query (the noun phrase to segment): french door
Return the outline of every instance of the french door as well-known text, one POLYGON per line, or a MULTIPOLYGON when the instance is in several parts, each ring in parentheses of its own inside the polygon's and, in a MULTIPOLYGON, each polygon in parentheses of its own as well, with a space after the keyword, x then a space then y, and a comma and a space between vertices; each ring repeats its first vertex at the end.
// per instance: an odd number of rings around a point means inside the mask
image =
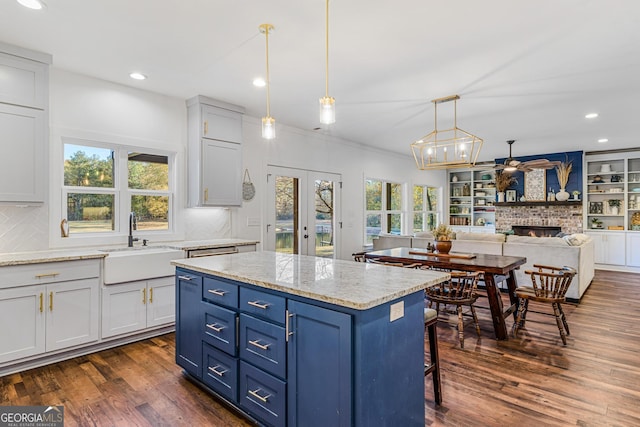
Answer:
POLYGON ((266 249, 278 252, 334 258, 338 257, 340 229, 339 225, 340 175, 336 174, 273 166, 268 166, 268 180, 266 249))

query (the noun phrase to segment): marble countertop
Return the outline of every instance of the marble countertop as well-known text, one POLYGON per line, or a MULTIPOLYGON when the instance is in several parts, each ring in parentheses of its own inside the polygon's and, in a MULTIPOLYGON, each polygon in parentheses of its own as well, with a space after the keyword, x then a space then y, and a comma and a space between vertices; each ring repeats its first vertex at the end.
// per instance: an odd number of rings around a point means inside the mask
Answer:
POLYGON ((171 261, 173 265, 199 272, 240 281, 261 287, 359 310, 365 310, 413 293, 449 278, 449 274, 435 271, 408 269, 368 263, 278 253, 264 251, 171 261))
POLYGON ((175 242, 159 243, 156 245, 184 250, 192 250, 212 248, 217 248, 231 246, 241 246, 257 244, 261 242, 254 240, 226 238, 222 239, 215 239, 203 240, 187 241, 175 242))
POLYGON ((42 251, 26 252, 8 253, 0 254, 0 267, 7 266, 34 264, 50 262, 57 262, 79 260, 87 259, 104 258, 109 254, 97 250, 83 249, 64 249, 62 250, 54 250, 42 251))

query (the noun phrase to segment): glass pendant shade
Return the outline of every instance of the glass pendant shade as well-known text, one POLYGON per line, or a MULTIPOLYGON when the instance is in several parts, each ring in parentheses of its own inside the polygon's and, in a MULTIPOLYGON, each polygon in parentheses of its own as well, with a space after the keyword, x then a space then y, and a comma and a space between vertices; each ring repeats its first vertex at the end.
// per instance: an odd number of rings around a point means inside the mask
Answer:
POLYGON ((335 98, 326 96, 319 99, 319 113, 320 123, 325 124, 334 124, 336 119, 335 114, 335 98))
POLYGON ((269 116, 267 116, 262 118, 262 138, 269 140, 274 139, 276 135, 275 132, 275 119, 269 116))

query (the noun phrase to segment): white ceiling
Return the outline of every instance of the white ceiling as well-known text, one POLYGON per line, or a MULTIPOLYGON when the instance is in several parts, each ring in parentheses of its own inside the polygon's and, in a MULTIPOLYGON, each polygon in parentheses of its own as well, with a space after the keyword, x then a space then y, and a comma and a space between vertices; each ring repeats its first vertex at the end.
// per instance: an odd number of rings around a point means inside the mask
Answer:
MULTIPOLYGON (((318 130, 342 138, 409 155, 409 144, 434 129, 432 99, 458 94, 458 126, 485 139, 481 160, 508 156, 507 139, 516 139, 513 156, 566 151, 640 147, 634 120, 640 88, 640 3, 636 0, 542 0, 534 1, 494 0, 393 0, 332 0, 330 4, 330 95, 336 98, 337 122, 328 129, 318 130), (601 114, 595 121, 583 118, 589 111, 601 114), (611 141, 605 145, 595 142, 604 136, 611 141)), ((56 67, 184 99, 200 94, 243 106, 255 118, 265 115, 266 90, 252 87, 252 79, 265 73, 265 37, 257 31, 260 23, 271 23, 277 28, 269 38, 271 85, 271 115, 280 123, 304 129, 318 128, 318 98, 324 96, 324 0, 47 0, 48 8, 38 12, 26 9, 13 0, 0 1, 0 41, 52 54, 56 67), (150 76, 145 82, 132 81, 127 74, 135 69, 150 76)), ((447 127, 454 104, 439 104, 439 128, 447 127)))

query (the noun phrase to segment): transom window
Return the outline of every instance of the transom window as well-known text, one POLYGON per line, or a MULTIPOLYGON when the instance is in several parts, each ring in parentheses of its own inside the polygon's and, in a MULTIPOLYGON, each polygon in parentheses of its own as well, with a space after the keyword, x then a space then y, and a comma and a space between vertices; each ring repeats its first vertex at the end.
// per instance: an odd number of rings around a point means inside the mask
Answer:
POLYGON ((127 219, 130 212, 135 212, 139 231, 166 231, 173 228, 170 222, 172 210, 172 188, 170 155, 133 150, 128 147, 110 146, 82 141, 78 143, 64 143, 63 218, 67 219, 70 236, 91 233, 120 233, 128 230, 119 230, 119 224, 128 224, 127 219))
POLYGON ((372 244, 372 238, 382 232, 396 234, 402 234, 403 213, 402 210, 403 203, 402 184, 370 179, 365 179, 365 188, 365 244, 372 244))

